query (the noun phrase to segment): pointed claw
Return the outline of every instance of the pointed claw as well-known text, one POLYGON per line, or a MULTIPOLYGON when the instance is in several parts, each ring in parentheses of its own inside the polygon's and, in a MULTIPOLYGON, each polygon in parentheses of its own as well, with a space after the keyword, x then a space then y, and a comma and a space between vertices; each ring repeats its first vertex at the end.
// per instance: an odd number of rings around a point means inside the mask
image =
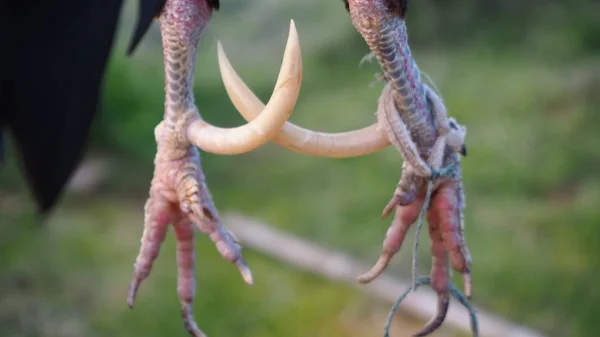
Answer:
POLYGON ((198 337, 207 337, 202 330, 200 330, 195 321, 193 314, 193 308, 191 303, 182 302, 181 306, 181 313, 185 328, 191 336, 198 337))
POLYGON ((242 257, 240 255, 240 257, 235 263, 235 264, 239 271, 245 283, 249 285, 253 285, 253 276, 250 268, 242 257))
POLYGON ((241 275, 245 283, 249 285, 253 285, 253 276, 250 268, 244 259, 241 253, 241 246, 232 232, 226 229, 217 221, 215 231, 210 234, 210 238, 215 244, 217 249, 225 259, 235 264, 241 275))
POLYGON ((395 207, 400 206, 406 206, 413 203, 416 199, 417 183, 415 177, 414 171, 410 165, 405 162, 402 167, 402 171, 400 179, 394 192, 392 197, 382 212, 381 219, 385 219, 391 212, 395 207))
POLYGON ((399 205, 400 197, 398 194, 394 194, 393 196, 386 206, 382 212, 381 217, 382 220, 388 217, 391 213, 394 208, 399 205))
POLYGON ((233 231, 229 230, 231 229, 224 228, 227 233, 231 238, 240 254, 239 258, 234 262, 239 271, 245 283, 249 285, 253 285, 253 277, 252 272, 250 268, 244 259, 241 255, 241 251, 243 247, 242 247, 238 238, 233 231))
POLYGON ((139 287, 147 275, 140 276, 136 275, 132 281, 131 281, 128 293, 127 302, 130 309, 132 309, 133 308, 139 287))
POLYGON ((467 299, 471 300, 472 298, 472 280, 471 275, 469 271, 468 271, 463 274, 464 292, 467 299))
POLYGON ((459 152, 462 156, 466 157, 467 155, 467 149, 466 145, 463 144, 460 148, 459 152))
POLYGON ((390 252, 383 252, 378 260, 374 266, 369 271, 358 277, 358 282, 362 284, 366 284, 372 281, 384 272, 392 258, 394 254, 390 252))
POLYGON ((431 319, 421 330, 413 335, 415 337, 421 337, 426 336, 432 333, 439 328, 445 319, 449 306, 449 293, 445 292, 447 293, 439 294, 438 293, 437 312, 436 316, 431 319))
POLYGON ((229 230, 231 229, 224 228, 226 232, 233 241, 236 248, 239 253, 239 258, 234 262, 239 271, 245 283, 249 285, 253 285, 253 277, 252 272, 250 268, 244 259, 241 254, 242 247, 238 238, 233 231, 229 230))

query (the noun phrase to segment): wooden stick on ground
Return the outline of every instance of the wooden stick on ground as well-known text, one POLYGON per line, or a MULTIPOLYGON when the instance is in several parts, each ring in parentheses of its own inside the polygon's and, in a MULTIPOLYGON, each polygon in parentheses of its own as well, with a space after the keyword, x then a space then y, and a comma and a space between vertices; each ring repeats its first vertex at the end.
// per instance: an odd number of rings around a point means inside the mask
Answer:
MULTIPOLYGON (((314 273, 333 281, 346 283, 366 292, 379 299, 389 303, 394 303, 398 295, 410 286, 410 282, 404 281, 382 274, 378 279, 367 285, 359 285, 356 281, 356 277, 369 268, 342 253, 329 251, 310 242, 283 232, 259 221, 236 213, 227 213, 223 215, 223 222, 234 234, 245 248, 252 249, 300 269, 314 273)), ((476 307, 479 317, 480 335, 484 337, 547 337, 540 333, 512 323, 476 307)), ((420 288, 418 292, 413 293, 403 301, 400 310, 410 313, 424 320, 428 319, 435 314, 436 304, 436 294, 429 289, 420 288)), ((450 306, 445 323, 452 328, 467 332, 470 331, 470 323, 467 312, 464 308, 457 306, 450 306)))

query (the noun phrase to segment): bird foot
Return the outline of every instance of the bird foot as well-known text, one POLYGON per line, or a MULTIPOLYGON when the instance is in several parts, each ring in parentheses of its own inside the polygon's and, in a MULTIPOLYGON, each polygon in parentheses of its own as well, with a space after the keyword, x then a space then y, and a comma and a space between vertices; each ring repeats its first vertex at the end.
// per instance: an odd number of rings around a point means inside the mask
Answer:
MULTIPOLYGON (((463 204, 462 185, 460 181, 445 178, 435 190, 427 212, 429 236, 431 240, 432 266, 430 278, 421 280, 426 283, 430 284, 437 294, 438 299, 436 315, 425 327, 413 336, 427 336, 439 328, 444 321, 448 310, 450 295, 454 295, 463 305, 470 307, 467 300, 472 298, 471 261, 470 254, 465 242, 462 210, 463 204), (450 282, 450 265, 463 276, 464 290, 466 296, 461 295, 450 282)), ((391 212, 395 207, 396 212, 392 223, 386 234, 381 255, 377 262, 369 271, 358 278, 358 283, 365 284, 373 281, 384 272, 394 255, 400 250, 409 229, 416 220, 422 221, 420 215, 423 207, 427 207, 424 197, 423 189, 425 185, 421 183, 416 198, 412 199, 414 194, 396 193, 384 211, 384 216, 391 212)), ((406 177, 416 176, 408 171, 404 171, 401 183, 405 180, 409 185, 401 190, 413 191, 418 181, 406 177)), ((416 249, 413 253, 413 265, 416 265, 416 249)), ((413 272, 414 278, 418 279, 416 268, 413 272)), ((472 320, 476 320, 473 313, 472 320)))
POLYGON ((165 110, 164 119, 155 129, 157 151, 154 162, 155 168, 148 198, 145 205, 145 217, 140 249, 134 267, 134 274, 128 294, 128 305, 132 307, 141 283, 148 277, 165 237, 169 224, 173 226, 176 238, 178 274, 178 295, 181 305, 181 312, 185 327, 192 337, 206 336, 198 327, 193 316, 193 302, 195 294, 195 275, 194 227, 210 237, 221 255, 236 266, 245 282, 252 285, 253 281, 252 272, 241 255, 241 247, 231 233, 223 227, 207 186, 200 162, 199 149, 216 154, 231 155, 249 152, 263 145, 276 135, 289 117, 298 98, 302 75, 301 56, 297 33, 292 20, 280 73, 272 96, 257 119, 237 128, 219 128, 203 120, 194 102, 193 92, 194 64, 199 37, 210 16, 205 2, 187 0, 168 2, 160 17, 165 55, 165 110), (182 17, 180 12, 191 13, 182 17))
POLYGON ((253 280, 252 274, 241 253, 241 247, 232 235, 222 225, 208 189, 201 166, 198 150, 190 144, 177 143, 177 133, 172 130, 167 130, 162 123, 155 129, 158 147, 155 163, 155 170, 150 189, 150 195, 145 205, 144 228, 139 252, 134 267, 134 275, 130 287, 127 301, 130 307, 133 307, 137 292, 143 280, 148 277, 165 237, 169 224, 173 226, 176 238, 178 274, 178 294, 181 305, 181 312, 185 327, 192 337, 206 336, 198 327, 193 316, 193 301, 195 293, 195 271, 194 226, 210 237, 217 249, 224 258, 236 265, 246 283, 252 286, 253 280))

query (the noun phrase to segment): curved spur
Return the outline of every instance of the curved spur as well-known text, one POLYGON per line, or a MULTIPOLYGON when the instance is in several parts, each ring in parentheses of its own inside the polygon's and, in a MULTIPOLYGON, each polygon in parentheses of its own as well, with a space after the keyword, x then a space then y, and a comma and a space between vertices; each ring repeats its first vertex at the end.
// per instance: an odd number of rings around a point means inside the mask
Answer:
MULTIPOLYGON (((200 119, 196 119, 190 125, 187 131, 187 136, 191 143, 208 152, 220 154, 238 154, 250 151, 263 145, 276 136, 293 111, 299 95, 302 78, 302 61, 298 37, 294 21, 291 19, 289 34, 278 78, 273 93, 267 105, 262 108, 259 117, 240 127, 229 129, 223 129, 212 126, 200 119)), ((222 49, 219 42, 219 49, 222 49)))
MULTIPOLYGON (((297 126, 290 122, 286 122, 281 130, 272 140, 280 145, 296 152, 316 156, 335 158, 341 158, 361 156, 379 151, 390 145, 389 140, 376 123, 364 128, 348 132, 336 133, 324 133, 310 130, 297 126)), ((218 49, 218 58, 221 75, 225 87, 230 99, 245 120, 249 122, 262 117, 261 111, 265 107, 261 101, 248 87, 235 71, 227 57, 225 52, 219 42, 218 49)))

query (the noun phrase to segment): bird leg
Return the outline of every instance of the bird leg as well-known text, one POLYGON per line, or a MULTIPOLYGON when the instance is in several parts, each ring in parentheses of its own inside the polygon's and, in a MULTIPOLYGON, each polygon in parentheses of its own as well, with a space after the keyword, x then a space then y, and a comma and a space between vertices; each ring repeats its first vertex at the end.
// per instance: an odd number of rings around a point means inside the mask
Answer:
POLYGON ((378 119, 389 140, 401 154, 404 160, 401 178, 392 198, 383 211, 383 218, 396 208, 396 217, 405 221, 394 221, 385 238, 383 251, 376 265, 367 273, 359 277, 359 282, 364 283, 370 282, 383 272, 394 253, 398 251, 411 224, 419 218, 413 255, 413 290, 422 283, 418 275, 417 261, 419 234, 425 212, 430 215, 430 238, 432 243, 433 263, 429 282, 438 294, 438 314, 416 336, 425 336, 437 329, 444 320, 448 309, 451 285, 449 279, 448 255, 454 268, 463 274, 466 295, 471 296, 470 257, 465 244, 462 220, 463 201, 459 154, 466 155, 465 138, 467 130, 452 118, 448 118, 445 107, 440 97, 421 81, 421 75, 409 48, 405 20, 407 1, 365 0, 348 0, 346 4, 354 26, 361 35, 379 62, 387 82, 379 101, 377 113, 378 119), (404 218, 398 217, 398 212, 406 212, 417 204, 417 211, 404 218), (440 170, 451 166, 448 176, 442 176, 440 170))
POLYGON ((169 224, 173 225, 177 242, 178 292, 184 324, 190 335, 197 337, 205 336, 195 323, 192 309, 195 290, 194 266, 195 254, 193 243, 195 228, 210 237, 223 258, 234 264, 247 284, 253 284, 252 272, 241 255, 241 247, 222 224, 206 183, 200 160, 200 154, 197 148, 217 154, 235 154, 248 152, 262 145, 276 135, 291 113, 298 97, 301 80, 301 60, 298 40, 293 21, 290 26, 290 33, 277 83, 274 92, 259 118, 245 125, 230 129, 217 128, 202 120, 194 101, 193 88, 197 43, 212 14, 214 1, 209 3, 204 0, 168 0, 159 17, 163 42, 165 74, 165 108, 164 119, 155 129, 157 149, 154 161, 155 169, 145 210, 144 228, 139 252, 134 267, 134 274, 128 297, 128 305, 132 307, 142 281, 148 277, 154 261, 157 257, 169 224))
MULTIPOLYGON (((437 329, 443 322, 448 309, 450 293, 449 270, 447 266, 448 254, 452 262, 453 267, 463 275, 466 297, 471 298, 470 256, 464 238, 464 225, 463 218, 464 198, 459 166, 450 177, 442 176, 431 186, 433 195, 427 212, 429 219, 429 232, 432 245, 433 261, 431 274, 428 280, 438 295, 438 313, 416 336, 425 336, 437 329)), ((419 175, 409 160, 404 160, 402 167, 401 178, 392 198, 383 211, 382 218, 386 217, 396 208, 396 216, 385 237, 381 256, 371 270, 357 278, 360 283, 369 283, 383 273, 395 253, 399 250, 410 227, 418 217, 423 207, 429 206, 424 203, 428 185, 428 178, 419 175)), ((430 151, 426 163, 420 156, 416 159, 424 162, 423 166, 434 172, 439 172, 443 165, 459 165, 460 159, 458 153, 466 152, 464 145, 465 128, 457 124, 453 118, 446 118, 446 129, 436 140, 430 151)), ((394 105, 390 105, 391 92, 387 86, 380 100, 378 115, 389 134, 396 138, 391 142, 397 144, 409 155, 419 155, 402 121, 396 118, 380 118, 386 115, 393 116, 394 105)), ((428 95, 429 107, 435 116, 442 116, 439 110, 443 106, 438 97, 428 95)), ((413 258, 413 264, 416 269, 416 254, 413 258)), ((414 276, 418 278, 415 268, 414 276)))
POLYGON ((252 284, 252 274, 241 254, 241 247, 222 225, 208 189, 200 164, 200 157, 196 148, 188 146, 187 151, 174 151, 172 143, 166 142, 164 137, 165 130, 157 136, 158 149, 155 161, 155 171, 150 190, 150 197, 146 203, 144 232, 140 251, 135 264, 134 277, 131 284, 127 303, 132 307, 140 284, 149 275, 153 262, 157 257, 169 223, 173 224, 177 240, 178 288, 183 319, 186 327, 192 336, 200 337, 205 335, 197 327, 192 316, 192 304, 195 290, 194 269, 193 224, 202 232, 210 237, 215 243, 217 249, 225 259, 235 264, 247 284, 252 284), (173 160, 172 153, 178 153, 182 156, 173 160))

